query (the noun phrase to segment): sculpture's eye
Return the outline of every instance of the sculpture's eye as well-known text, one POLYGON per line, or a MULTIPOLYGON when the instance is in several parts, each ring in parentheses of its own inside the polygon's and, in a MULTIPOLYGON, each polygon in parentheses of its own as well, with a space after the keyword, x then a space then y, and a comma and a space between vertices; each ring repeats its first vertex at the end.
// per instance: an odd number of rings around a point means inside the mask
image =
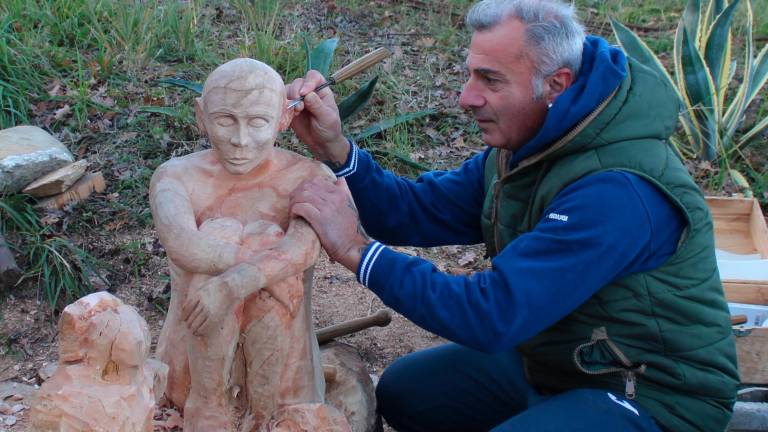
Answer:
POLYGON ((257 127, 257 128, 266 126, 269 122, 265 119, 260 117, 254 117, 249 120, 249 126, 253 127, 257 127))
POLYGON ((218 126, 225 127, 229 127, 234 125, 235 123, 234 119, 228 116, 227 116, 216 117, 215 122, 218 126))

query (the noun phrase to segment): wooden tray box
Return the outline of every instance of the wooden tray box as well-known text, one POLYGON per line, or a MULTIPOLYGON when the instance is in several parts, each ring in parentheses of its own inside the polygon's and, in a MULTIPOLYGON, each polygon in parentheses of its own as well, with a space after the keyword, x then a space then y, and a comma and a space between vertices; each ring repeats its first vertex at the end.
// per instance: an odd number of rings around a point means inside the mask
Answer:
MULTIPOLYGON (((707 197, 707 202, 711 210, 714 222, 716 247, 719 249, 738 254, 759 254, 764 259, 768 259, 768 228, 758 202, 754 199, 715 197, 707 197)), ((752 384, 768 384, 768 328, 741 326, 737 326, 735 332, 737 336, 737 345, 739 368, 742 382, 752 384)), ((742 303, 756 305, 768 305, 768 281, 750 281, 731 279, 724 279, 723 284, 727 301, 733 303, 742 303)))

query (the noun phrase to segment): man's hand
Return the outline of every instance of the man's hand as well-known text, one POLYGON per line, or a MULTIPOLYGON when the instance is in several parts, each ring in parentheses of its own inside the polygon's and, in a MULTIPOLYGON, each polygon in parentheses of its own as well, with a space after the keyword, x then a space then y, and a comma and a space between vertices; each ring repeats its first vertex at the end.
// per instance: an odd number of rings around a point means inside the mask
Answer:
POLYGON ((181 319, 186 322, 191 332, 197 336, 208 334, 216 328, 217 323, 221 322, 226 313, 233 314, 235 305, 242 300, 238 294, 233 277, 238 267, 236 266, 233 273, 227 272, 208 280, 194 291, 190 291, 181 311, 181 319))
POLYGON ((318 71, 310 70, 304 78, 298 78, 285 88, 288 100, 297 99, 301 96, 305 96, 304 102, 296 106, 293 119, 290 126, 295 132, 298 138, 309 147, 315 158, 335 169, 341 167, 346 161, 349 150, 349 145, 342 133, 340 117, 333 93, 328 86, 315 94, 314 89, 326 81, 318 71))
POLYGON ((331 259, 343 265, 353 272, 357 270, 363 251, 372 241, 365 233, 360 222, 358 212, 345 181, 341 178, 334 183, 322 178, 315 178, 306 181, 299 185, 291 194, 291 213, 305 218, 312 226, 317 233, 321 243, 331 259))

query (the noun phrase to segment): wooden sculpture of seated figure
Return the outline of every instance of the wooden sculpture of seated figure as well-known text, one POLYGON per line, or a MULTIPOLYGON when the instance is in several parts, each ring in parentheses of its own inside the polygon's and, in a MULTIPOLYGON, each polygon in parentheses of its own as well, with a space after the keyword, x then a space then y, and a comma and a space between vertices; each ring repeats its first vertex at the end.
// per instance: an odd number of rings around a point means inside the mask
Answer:
POLYGON ((166 398, 184 412, 184 431, 269 430, 348 430, 347 422, 339 412, 323 403, 324 385, 317 344, 312 327, 310 302, 311 269, 319 254, 319 241, 309 225, 302 219, 289 215, 289 194, 302 180, 320 176, 335 179, 324 165, 273 145, 279 131, 286 129, 293 115, 286 108, 285 88, 280 76, 268 66, 253 59, 236 59, 217 68, 205 82, 202 96, 195 101, 199 131, 208 136, 212 149, 169 160, 154 173, 150 189, 150 202, 159 238, 166 250, 171 274, 172 295, 168 313, 158 343, 157 356, 170 366, 166 398))

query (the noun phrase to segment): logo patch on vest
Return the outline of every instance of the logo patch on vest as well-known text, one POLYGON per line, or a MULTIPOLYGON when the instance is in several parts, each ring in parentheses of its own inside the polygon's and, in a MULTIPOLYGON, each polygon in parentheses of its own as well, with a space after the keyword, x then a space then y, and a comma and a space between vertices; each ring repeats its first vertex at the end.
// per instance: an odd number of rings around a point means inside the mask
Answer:
POLYGON ((563 215, 555 213, 549 213, 547 216, 548 219, 559 220, 557 221, 567 222, 569 217, 567 215, 563 215))
POLYGON ((636 415, 639 416, 639 413, 637 409, 636 409, 630 404, 626 401, 619 400, 617 397, 610 393, 607 393, 611 400, 616 403, 622 406, 636 415))

